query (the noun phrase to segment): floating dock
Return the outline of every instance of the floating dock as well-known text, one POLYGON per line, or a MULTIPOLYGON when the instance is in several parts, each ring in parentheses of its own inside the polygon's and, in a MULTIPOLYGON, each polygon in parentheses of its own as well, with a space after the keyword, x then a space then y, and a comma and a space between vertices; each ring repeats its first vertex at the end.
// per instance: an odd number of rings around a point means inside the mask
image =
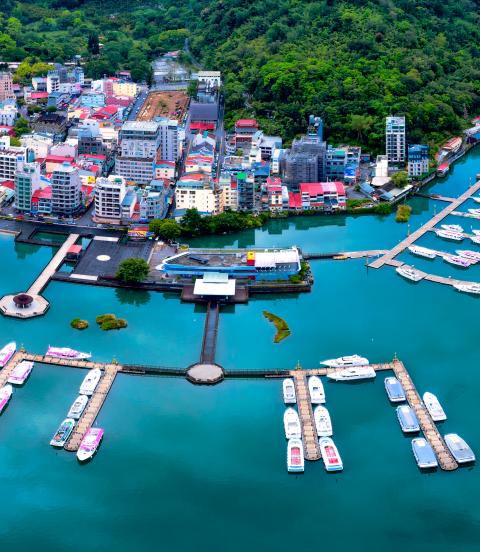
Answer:
POLYGON ((321 453, 313 413, 310 395, 306 376, 304 370, 296 370, 292 372, 294 381, 298 408, 301 425, 305 460, 314 461, 321 459, 321 453))

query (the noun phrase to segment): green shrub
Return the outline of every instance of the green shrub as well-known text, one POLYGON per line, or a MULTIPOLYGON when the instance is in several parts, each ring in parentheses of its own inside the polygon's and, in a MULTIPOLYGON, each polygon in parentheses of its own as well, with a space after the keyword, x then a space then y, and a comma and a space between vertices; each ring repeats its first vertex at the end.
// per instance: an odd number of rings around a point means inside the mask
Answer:
POLYGON ((74 318, 70 323, 71 327, 75 329, 82 330, 88 328, 89 324, 87 320, 83 320, 79 318, 74 318))
POLYGON ((116 316, 113 314, 104 314, 96 317, 96 323, 100 325, 107 321, 114 320, 116 319, 116 316))
POLYGON ((291 334, 291 332, 285 320, 267 311, 263 311, 263 315, 268 320, 273 323, 277 330, 276 334, 274 338, 274 343, 278 343, 280 342, 291 334))
POLYGON ((404 223, 409 221, 411 215, 412 209, 410 206, 406 204, 401 204, 403 205, 399 205, 398 204, 395 221, 400 223, 404 223))
POLYGON ((128 325, 126 320, 124 319, 118 319, 116 318, 112 320, 111 319, 107 320, 104 321, 100 326, 101 329, 105 331, 124 328, 128 325))

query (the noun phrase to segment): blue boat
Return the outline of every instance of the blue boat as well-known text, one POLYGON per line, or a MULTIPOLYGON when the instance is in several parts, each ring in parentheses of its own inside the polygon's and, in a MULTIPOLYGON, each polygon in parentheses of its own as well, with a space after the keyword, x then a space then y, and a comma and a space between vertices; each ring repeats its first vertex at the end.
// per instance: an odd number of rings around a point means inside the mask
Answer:
POLYGON ((401 428, 404 433, 411 433, 418 432, 420 429, 419 423, 414 411, 409 405, 402 405, 396 408, 397 415, 401 428))
POLYGON ((412 447, 413 453, 417 463, 418 467, 423 469, 434 468, 438 467, 438 462, 434 452, 432 448, 426 439, 421 437, 419 437, 412 440, 412 447))
POLYGON ((394 403, 401 402, 406 400, 405 394, 402 386, 396 377, 387 377, 384 381, 385 390, 390 401, 394 403))

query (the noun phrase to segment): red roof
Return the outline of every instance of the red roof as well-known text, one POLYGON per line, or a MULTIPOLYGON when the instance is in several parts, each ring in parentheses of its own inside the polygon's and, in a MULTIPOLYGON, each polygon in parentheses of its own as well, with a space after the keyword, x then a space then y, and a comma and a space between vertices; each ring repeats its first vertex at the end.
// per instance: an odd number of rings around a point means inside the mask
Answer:
POLYGON ((68 249, 68 253, 72 254, 76 254, 76 255, 80 254, 82 250, 82 246, 80 245, 73 245, 68 249))
POLYGON ((439 171, 440 170, 445 170, 449 168, 449 164, 447 163, 443 163, 438 166, 439 171))
POLYGON ((301 193, 289 192, 289 208, 302 208, 302 204, 301 193))
POLYGON ((7 180, 2 182, 1 181, 0 185, 7 188, 14 190, 15 189, 15 185, 13 181, 9 180, 7 180))
POLYGON ((215 126, 214 123, 202 122, 194 122, 190 123, 190 130, 197 130, 201 131, 208 130, 214 130, 215 126))
POLYGON ((51 199, 52 197, 52 187, 48 186, 42 189, 38 189, 33 192, 32 199, 36 199, 38 202, 38 199, 51 199))
POLYGON ((71 157, 64 156, 48 155, 45 160, 47 163, 50 162, 54 162, 61 163, 65 162, 72 163, 74 159, 71 157))
POLYGON ((280 186, 282 185, 281 178, 277 177, 268 177, 267 180, 267 185, 271 185, 280 186))
POLYGON ((32 99, 43 99, 48 98, 49 93, 47 92, 31 92, 30 97, 32 99))
POLYGON ((256 120, 254 119, 239 119, 235 124, 236 127, 241 127, 239 128, 246 127, 253 127, 258 128, 258 124, 256 120))
POLYGON ((300 183, 300 189, 301 193, 307 193, 312 196, 322 195, 326 193, 331 193, 335 192, 339 195, 345 195, 345 190, 344 186, 342 182, 318 182, 316 183, 300 183))

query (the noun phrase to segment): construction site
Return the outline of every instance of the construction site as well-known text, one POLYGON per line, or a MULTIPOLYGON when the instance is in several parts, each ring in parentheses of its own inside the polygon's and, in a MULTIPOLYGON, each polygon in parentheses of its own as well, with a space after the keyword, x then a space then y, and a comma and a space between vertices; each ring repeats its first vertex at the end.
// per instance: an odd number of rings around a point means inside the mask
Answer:
POLYGON ((153 120, 157 117, 163 117, 175 119, 181 121, 185 114, 188 107, 189 99, 185 91, 179 90, 172 90, 170 91, 158 91, 150 92, 145 101, 137 117, 136 121, 149 121, 153 120))

